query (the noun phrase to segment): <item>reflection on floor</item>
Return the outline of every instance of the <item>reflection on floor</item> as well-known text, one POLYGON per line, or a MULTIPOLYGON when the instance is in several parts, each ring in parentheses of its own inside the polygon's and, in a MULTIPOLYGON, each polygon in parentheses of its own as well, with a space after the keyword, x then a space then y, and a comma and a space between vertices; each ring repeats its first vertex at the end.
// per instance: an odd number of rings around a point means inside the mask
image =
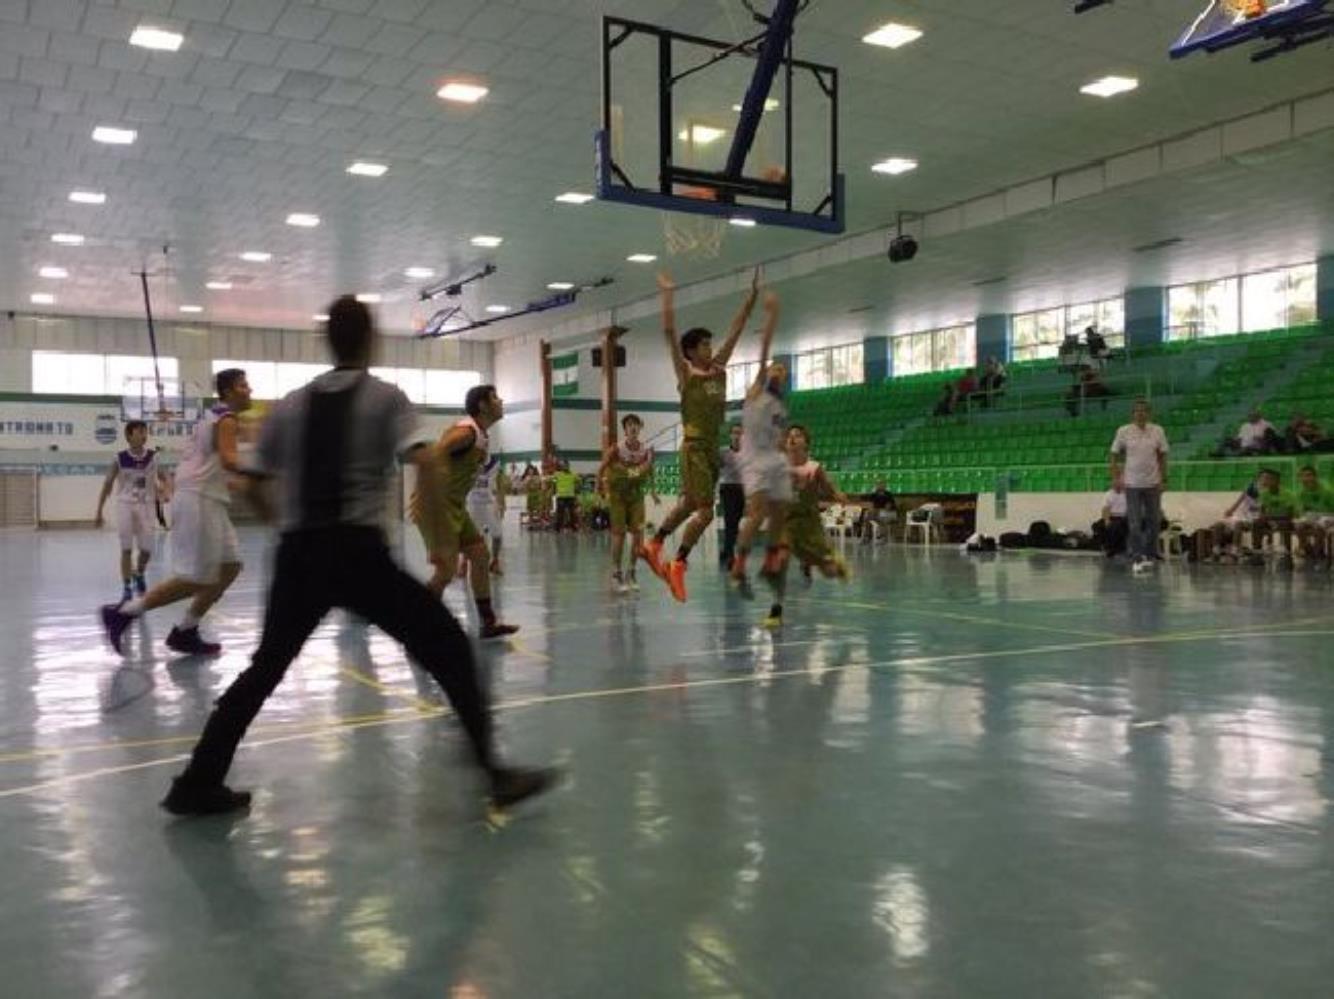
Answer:
POLYGON ((519 761, 562 760, 572 771, 567 787, 497 829, 485 821, 451 721, 440 717, 438 694, 383 636, 336 616, 325 623, 260 718, 232 776, 258 793, 252 814, 237 821, 171 822, 154 807, 215 697, 254 648, 267 536, 245 535, 249 567, 210 625, 227 648, 218 661, 168 660, 160 643, 175 614, 156 613, 119 666, 96 632, 92 608, 117 592, 111 539, 90 533, 1 535, 0 676, 0 935, 8 996, 1019 996, 1023 997, 1323 995, 1334 976, 1333 661, 1330 578, 1172 566, 1145 580, 1095 559, 1014 555, 973 561, 953 551, 855 550, 853 582, 796 588, 780 635, 757 628, 766 606, 727 592, 704 551, 691 569, 692 602, 679 607, 651 577, 638 598, 608 594, 605 540, 511 536, 502 607, 524 629, 513 646, 485 649, 507 750, 519 761))

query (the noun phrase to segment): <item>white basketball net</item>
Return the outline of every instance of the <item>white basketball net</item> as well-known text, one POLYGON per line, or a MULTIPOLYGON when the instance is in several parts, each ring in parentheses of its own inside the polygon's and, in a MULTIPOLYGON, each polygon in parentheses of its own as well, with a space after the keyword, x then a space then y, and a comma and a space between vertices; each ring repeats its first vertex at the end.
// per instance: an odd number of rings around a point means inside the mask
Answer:
POLYGON ((674 212, 663 212, 662 216, 667 251, 670 256, 703 259, 713 259, 719 256, 727 226, 726 221, 710 217, 674 212))

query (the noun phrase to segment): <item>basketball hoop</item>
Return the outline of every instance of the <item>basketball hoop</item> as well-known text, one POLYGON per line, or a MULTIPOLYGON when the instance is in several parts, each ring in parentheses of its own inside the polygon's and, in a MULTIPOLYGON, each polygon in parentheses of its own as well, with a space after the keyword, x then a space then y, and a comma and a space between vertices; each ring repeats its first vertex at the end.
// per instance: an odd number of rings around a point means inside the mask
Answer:
POLYGON ((666 245, 669 256, 693 259, 716 259, 720 254, 727 225, 723 220, 713 217, 674 212, 663 212, 662 216, 666 245))

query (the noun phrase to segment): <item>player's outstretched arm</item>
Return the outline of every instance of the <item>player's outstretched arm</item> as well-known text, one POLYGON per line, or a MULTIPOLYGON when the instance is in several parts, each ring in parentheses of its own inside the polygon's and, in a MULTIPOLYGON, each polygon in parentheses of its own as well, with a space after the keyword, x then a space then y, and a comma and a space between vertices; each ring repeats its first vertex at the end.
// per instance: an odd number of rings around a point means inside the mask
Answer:
POLYGON ((761 286, 761 269, 757 266, 753 272, 751 286, 736 315, 733 320, 723 344, 716 356, 717 363, 726 366, 752 314, 761 286))
POLYGON ((679 386, 684 385, 687 369, 686 360, 682 352, 677 334, 674 304, 674 294, 676 286, 669 273, 663 272, 658 275, 657 282, 660 296, 663 331, 679 386))

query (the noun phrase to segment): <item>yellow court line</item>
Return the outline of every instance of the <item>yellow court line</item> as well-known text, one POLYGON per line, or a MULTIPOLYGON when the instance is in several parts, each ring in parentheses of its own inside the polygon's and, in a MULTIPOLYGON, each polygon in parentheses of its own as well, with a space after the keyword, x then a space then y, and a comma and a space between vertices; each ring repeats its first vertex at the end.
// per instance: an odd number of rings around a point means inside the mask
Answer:
MULTIPOLYGON (((1084 651, 1091 649, 1181 643, 1222 638, 1253 637, 1285 638, 1334 636, 1334 628, 1283 632, 1229 632, 1131 637, 1011 649, 901 658, 860 663, 850 663, 820 667, 821 674, 900 667, 915 667, 991 659, 1000 659, 1084 651)), ((810 676, 811 670, 803 667, 763 673, 574 692, 503 701, 493 705, 494 712, 507 711, 552 704, 746 684, 765 684, 773 680, 810 676)), ((378 728, 431 719, 445 714, 444 708, 432 713, 420 712, 249 741, 241 748, 254 749, 366 728, 378 728)), ((120 774, 177 762, 188 757, 178 754, 169 757, 68 775, 21 787, 0 790, 0 799, 30 794, 99 777, 120 774)))
POLYGON ((508 638, 508 645, 511 650, 521 655, 539 660, 548 663, 552 661, 549 655, 530 650, 524 643, 512 637, 508 638))
POLYGON ((405 700, 414 705, 419 711, 434 712, 442 710, 442 706, 437 702, 428 701, 416 695, 391 687, 368 675, 343 663, 339 668, 342 675, 387 696, 405 700))
POLYGON ((964 621, 975 624, 1064 635, 1075 635, 1093 638, 1110 638, 1119 637, 1111 633, 1069 628, 1051 627, 1027 623, 1002 620, 953 612, 925 610, 917 607, 889 604, 877 604, 845 600, 836 600, 797 596, 793 602, 807 602, 890 612, 964 621))

